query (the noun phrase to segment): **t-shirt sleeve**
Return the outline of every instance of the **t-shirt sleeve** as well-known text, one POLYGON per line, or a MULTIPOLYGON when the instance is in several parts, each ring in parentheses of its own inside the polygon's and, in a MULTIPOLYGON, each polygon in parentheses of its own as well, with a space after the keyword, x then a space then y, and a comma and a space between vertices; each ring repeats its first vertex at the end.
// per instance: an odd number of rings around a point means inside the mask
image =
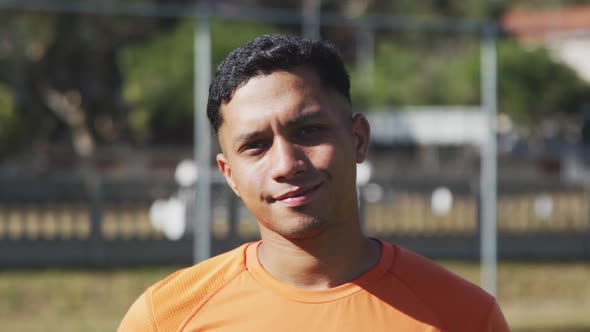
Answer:
POLYGON ((148 297, 147 292, 144 292, 133 304, 128 311, 121 322, 117 331, 118 332, 123 332, 156 331, 156 327, 153 323, 152 313, 149 306, 148 297))
POLYGON ((488 317, 487 323, 487 327, 486 332, 509 332, 510 329, 506 320, 497 302, 494 301, 488 317))

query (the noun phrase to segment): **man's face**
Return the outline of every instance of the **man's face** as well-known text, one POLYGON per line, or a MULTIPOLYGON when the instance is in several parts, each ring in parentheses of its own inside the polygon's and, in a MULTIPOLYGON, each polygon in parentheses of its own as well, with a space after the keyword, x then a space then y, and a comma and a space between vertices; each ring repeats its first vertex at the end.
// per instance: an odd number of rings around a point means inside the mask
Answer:
POLYGON ((357 222, 355 182, 356 174, 356 162, 362 162, 366 157, 369 129, 366 119, 361 115, 352 116, 350 106, 344 97, 332 90, 323 87, 316 73, 305 65, 290 71, 278 71, 268 75, 258 75, 236 90, 230 102, 221 106, 223 122, 219 130, 219 139, 222 151, 217 157, 218 166, 231 187, 257 219, 261 226, 288 239, 301 239, 315 236, 326 228, 349 222, 357 222))

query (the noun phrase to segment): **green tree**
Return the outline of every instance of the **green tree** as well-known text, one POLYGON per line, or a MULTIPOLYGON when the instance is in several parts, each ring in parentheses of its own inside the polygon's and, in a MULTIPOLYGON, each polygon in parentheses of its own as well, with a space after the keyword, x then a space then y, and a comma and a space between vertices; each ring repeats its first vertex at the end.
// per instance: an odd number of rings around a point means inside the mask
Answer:
MULTIPOLYGON (((428 105, 480 105, 480 49, 474 45, 463 47, 457 54, 450 54, 444 50, 431 49, 428 53, 423 49, 389 41, 383 41, 378 45, 375 60, 375 72, 373 81, 367 81, 362 72, 353 71, 353 87, 352 94, 358 108, 365 109, 379 108, 386 106, 428 105)), ((590 84, 582 80, 570 67, 555 60, 545 47, 525 48, 509 38, 501 38, 498 42, 497 54, 498 64, 498 107, 500 112, 504 112, 512 116, 519 125, 526 127, 533 127, 539 124, 543 118, 559 114, 573 114, 590 104, 590 84)))
POLYGON ((120 49, 126 45, 145 42, 155 33, 175 25, 175 20, 117 17, 97 15, 67 14, 19 13, 2 12, 0 16, 0 38, 4 54, 0 51, 0 81, 11 86, 14 97, 14 105, 23 123, 27 124, 28 134, 20 136, 27 142, 58 142, 72 146, 72 151, 81 156, 91 156, 96 145, 130 141, 127 119, 128 108, 121 92, 123 77, 116 61, 120 49))
POLYGON ((17 151, 21 143, 22 137, 24 133, 22 122, 17 113, 15 108, 14 101, 12 97, 12 93, 8 87, 0 83, 0 160, 1 160, 12 152, 17 151))
MULTIPOLYGON (((125 98, 130 104, 132 110, 129 115, 129 121, 135 136, 145 143, 176 143, 191 144, 193 132, 194 47, 194 21, 184 21, 171 31, 161 33, 151 41, 140 45, 126 47, 120 54, 119 61, 125 78, 123 91, 125 98)), ((276 27, 259 24, 223 22, 215 19, 212 23, 212 53, 213 69, 234 48, 259 35, 278 31, 276 27)))
POLYGON ((531 48, 523 48, 510 39, 506 39, 499 43, 498 52, 498 59, 499 71, 498 75, 499 99, 499 109, 513 116, 517 122, 526 126, 535 126, 544 118, 556 114, 573 114, 580 110, 585 105, 590 104, 590 84, 584 81, 568 66, 558 62, 552 58, 547 49, 541 47, 531 48))
POLYGON ((472 61, 475 57, 475 49, 466 47, 450 52, 446 48, 425 47, 394 42, 390 40, 382 40, 378 43, 375 57, 373 78, 362 77, 367 73, 357 69, 353 70, 352 78, 353 84, 352 94, 357 106, 361 108, 379 108, 387 106, 428 105, 462 105, 477 104, 479 97, 478 77, 472 74, 478 70, 478 64, 472 61))

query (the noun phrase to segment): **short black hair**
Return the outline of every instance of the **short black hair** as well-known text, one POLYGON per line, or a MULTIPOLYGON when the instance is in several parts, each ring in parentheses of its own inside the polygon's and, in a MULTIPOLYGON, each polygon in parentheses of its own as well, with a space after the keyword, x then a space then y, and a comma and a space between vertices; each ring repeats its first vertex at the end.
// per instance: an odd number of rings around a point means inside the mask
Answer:
POLYGON ((350 82, 348 73, 338 50, 332 43, 326 41, 314 40, 299 36, 291 35, 274 34, 260 36, 231 52, 218 67, 209 88, 209 94, 207 106, 207 115, 212 126, 217 134, 223 120, 220 110, 221 103, 229 103, 233 94, 238 88, 247 83, 249 79, 262 74, 269 74, 276 71, 283 70, 287 71, 303 65, 309 65, 318 75, 323 85, 334 90, 342 95, 350 102, 350 82))

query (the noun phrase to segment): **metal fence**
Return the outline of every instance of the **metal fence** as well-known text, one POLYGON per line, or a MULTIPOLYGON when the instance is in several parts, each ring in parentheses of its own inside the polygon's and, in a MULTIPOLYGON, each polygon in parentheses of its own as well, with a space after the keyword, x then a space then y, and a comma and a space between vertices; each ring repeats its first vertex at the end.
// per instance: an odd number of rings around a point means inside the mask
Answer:
MULTIPOLYGON (((367 232, 408 247, 427 256, 437 258, 478 259, 480 247, 480 206, 477 194, 472 192, 469 181, 442 181, 424 179, 418 182, 399 179, 391 183, 383 192, 388 192, 380 202, 366 204, 365 212, 366 228, 367 232), (446 213, 437 212, 433 207, 434 192, 439 188, 448 188, 455 193, 452 204, 446 213)), ((498 257, 505 259, 541 259, 574 260, 590 258, 590 193, 581 186, 569 186, 558 181, 540 180, 533 182, 511 180, 513 181, 500 181, 498 188, 497 222, 498 226, 498 257)))
MULTIPOLYGON (((85 265, 167 263, 190 263, 192 255, 192 236, 187 235, 176 241, 168 240, 150 225, 148 213, 151 203, 156 199, 171 196, 177 189, 171 179, 147 177, 140 178, 74 175, 61 177, 0 178, 0 266, 31 266, 80 264, 85 265)), ((302 27, 311 35, 318 35, 321 22, 324 33, 336 28, 345 28, 335 43, 357 64, 356 73, 371 82, 380 41, 390 39, 401 31, 427 33, 439 38, 465 39, 477 44, 483 39, 482 50, 494 51, 488 46, 494 41, 493 25, 464 21, 427 22, 381 16, 355 18, 328 14, 322 15, 321 20, 307 20, 308 16, 290 12, 215 5, 211 7, 190 7, 170 5, 144 6, 122 3, 103 6, 99 2, 51 1, 21 1, 2 4, 1 9, 27 15, 28 11, 32 12, 108 15, 128 20, 132 17, 145 19, 178 18, 197 21, 192 45, 181 43, 189 51, 193 46, 199 52, 194 52, 195 108, 203 107, 207 89, 206 75, 211 72, 211 41, 222 38, 210 24, 212 19, 219 19, 223 25, 238 21, 272 24, 256 30, 297 31, 302 27)), ((362 207, 367 233, 404 245, 430 257, 465 258, 479 258, 479 192, 471 179, 444 181, 440 179, 409 178, 382 180, 364 187, 362 207), (433 192, 438 188, 446 188, 453 193, 452 202, 445 213, 434 212, 432 208, 433 192)), ((588 191, 559 184, 549 186, 541 179, 536 183, 522 183, 519 190, 506 189, 513 185, 500 182, 498 206, 499 256, 511 258, 590 258, 588 191)), ((211 209, 212 253, 217 253, 257 237, 255 220, 224 184, 215 183, 212 193, 212 207, 206 199, 196 200, 211 209)), ((21 60, 35 49, 16 24, 10 35, 17 43, 13 76, 15 87, 26 101, 21 60)), ((197 112, 196 156, 200 163, 207 165, 210 156, 208 126, 198 117, 204 117, 205 112, 197 112)), ((489 97, 477 104, 488 104, 487 109, 494 108, 495 84, 487 84, 481 93, 489 97)), ((482 79, 495 77, 493 66, 482 66, 482 79)), ((391 81, 380 83, 396 85, 393 76, 391 81)), ((431 43, 433 48, 442 47, 438 43, 431 43)), ((424 54, 420 43, 415 46, 424 54)), ((183 70, 190 72, 188 64, 183 70)), ((447 61, 438 59, 444 66, 447 61)))
MULTIPOLYGON (((81 177, 71 176, 65 178, 0 178, 0 267, 27 266, 88 265, 187 264, 192 260, 192 228, 178 241, 170 241, 150 224, 149 209, 154 200, 172 196, 178 190, 172 179, 159 178, 137 178, 133 179, 101 178, 91 185, 81 177)), ((446 181, 424 179, 419 182, 399 179, 388 182, 373 183, 361 188, 364 228, 369 235, 395 242, 433 258, 478 259, 479 253, 478 200, 467 181, 446 181), (433 192, 438 188, 448 188, 453 195, 452 202, 444 213, 433 209, 433 192)), ((499 257, 513 259, 590 259, 590 193, 582 187, 572 187, 544 181, 536 183, 500 183, 498 207, 499 257)), ((218 253, 258 238, 256 220, 224 183, 214 183, 211 229, 212 253, 218 253)))

